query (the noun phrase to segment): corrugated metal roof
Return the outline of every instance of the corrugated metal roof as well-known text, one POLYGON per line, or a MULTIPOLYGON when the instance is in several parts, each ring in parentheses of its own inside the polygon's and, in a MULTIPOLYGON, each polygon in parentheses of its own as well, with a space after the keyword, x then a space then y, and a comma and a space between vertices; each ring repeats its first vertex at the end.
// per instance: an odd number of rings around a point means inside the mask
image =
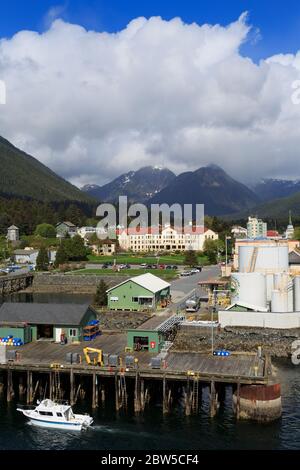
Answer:
POLYGON ((2 304, 0 308, 0 324, 3 322, 24 322, 32 324, 61 325, 71 326, 80 325, 83 317, 90 305, 85 304, 61 304, 39 303, 7 303, 2 304))
POLYGON ((156 276, 150 273, 146 273, 129 279, 124 281, 121 283, 107 290, 107 292, 108 292, 125 283, 129 281, 131 281, 137 284, 153 293, 155 293, 167 288, 170 287, 170 284, 156 276))

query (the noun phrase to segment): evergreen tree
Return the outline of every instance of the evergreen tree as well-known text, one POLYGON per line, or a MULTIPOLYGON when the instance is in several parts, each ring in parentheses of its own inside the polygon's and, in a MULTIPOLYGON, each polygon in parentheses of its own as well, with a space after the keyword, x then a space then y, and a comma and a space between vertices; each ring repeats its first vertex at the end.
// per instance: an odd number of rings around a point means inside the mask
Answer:
POLYGON ((68 257, 64 242, 63 244, 62 242, 58 249, 56 255, 56 257, 54 265, 56 267, 58 267, 68 261, 68 257))
POLYGON ((193 266, 197 265, 198 261, 198 257, 195 251, 193 250, 189 250, 185 253, 184 264, 185 264, 189 266, 193 266))
POLYGON ((96 292, 94 296, 94 304, 98 306, 107 306, 107 292, 108 287, 104 280, 101 280, 97 288, 96 292))
POLYGON ((79 235, 75 235, 74 237, 70 239, 65 242, 66 244, 68 257, 70 261, 82 261, 87 259, 87 255, 89 251, 86 246, 85 247, 84 240, 79 235))
POLYGON ((48 270, 49 262, 49 258, 47 250, 44 246, 42 246, 39 251, 37 258, 36 265, 36 270, 39 271, 44 271, 48 270))

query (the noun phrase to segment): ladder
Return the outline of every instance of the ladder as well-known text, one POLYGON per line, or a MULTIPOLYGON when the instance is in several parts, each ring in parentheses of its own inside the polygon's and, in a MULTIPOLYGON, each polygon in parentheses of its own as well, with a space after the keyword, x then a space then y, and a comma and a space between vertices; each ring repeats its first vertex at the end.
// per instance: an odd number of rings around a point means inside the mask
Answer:
POLYGON ((256 264, 258 252, 258 247, 254 247, 253 250, 250 261, 250 264, 248 272, 254 272, 256 264))
POLYGON ((191 406, 192 412, 197 413, 198 413, 199 399, 199 382, 197 377, 194 377, 192 387, 192 395, 191 406))
POLYGON ((127 391, 126 384, 125 375, 121 375, 120 378, 119 385, 120 389, 121 405, 126 411, 127 409, 127 391))

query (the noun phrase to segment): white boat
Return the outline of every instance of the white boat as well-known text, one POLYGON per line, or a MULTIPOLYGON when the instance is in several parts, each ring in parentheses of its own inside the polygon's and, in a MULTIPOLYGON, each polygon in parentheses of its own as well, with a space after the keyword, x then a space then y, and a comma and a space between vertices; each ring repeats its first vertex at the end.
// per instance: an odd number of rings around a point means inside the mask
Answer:
POLYGON ((69 430, 76 430, 80 431, 90 426, 93 422, 93 418, 86 414, 85 415, 79 414, 74 414, 70 405, 65 402, 63 403, 55 402, 49 399, 45 399, 40 402, 37 402, 37 406, 17 408, 17 411, 21 412, 24 416, 28 418, 33 425, 50 428, 53 428, 69 430))

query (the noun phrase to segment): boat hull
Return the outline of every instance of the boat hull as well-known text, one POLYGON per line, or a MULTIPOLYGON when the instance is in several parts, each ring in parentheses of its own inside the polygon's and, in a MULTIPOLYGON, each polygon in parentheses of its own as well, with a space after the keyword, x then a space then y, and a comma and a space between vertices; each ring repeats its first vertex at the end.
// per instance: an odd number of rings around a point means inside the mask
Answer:
POLYGON ((29 421, 32 425, 40 427, 48 428, 52 428, 64 430, 80 431, 84 428, 82 424, 82 423, 75 424, 67 423, 60 423, 56 422, 44 421, 37 419, 32 418, 28 418, 29 421))

